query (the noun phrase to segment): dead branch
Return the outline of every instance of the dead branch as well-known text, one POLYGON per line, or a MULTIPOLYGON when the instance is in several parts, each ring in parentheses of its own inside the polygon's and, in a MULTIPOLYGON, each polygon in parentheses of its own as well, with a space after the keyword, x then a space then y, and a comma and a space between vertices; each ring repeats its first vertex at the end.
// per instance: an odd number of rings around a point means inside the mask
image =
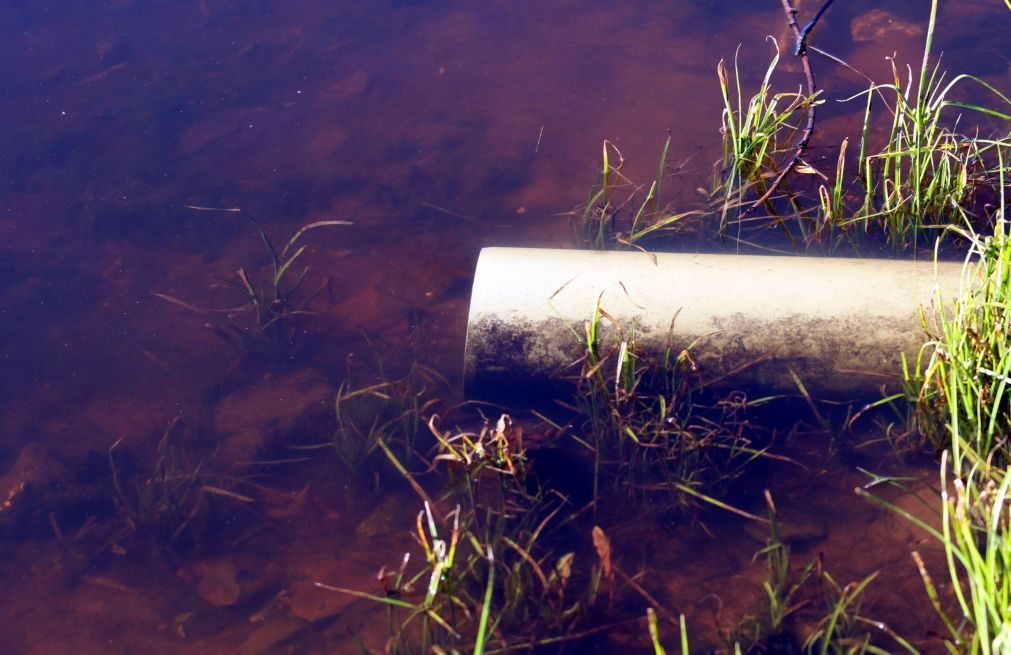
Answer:
POLYGON ((813 99, 817 89, 814 75, 808 54, 807 39, 816 24, 834 0, 826 0, 813 19, 802 28, 798 24, 796 18, 797 11, 791 0, 781 0, 788 26, 793 32, 796 42, 794 54, 801 59, 806 79, 808 99, 810 103, 807 112, 806 124, 800 140, 795 147, 794 154, 788 163, 780 172, 765 193, 750 205, 743 215, 747 216, 763 205, 772 197, 784 180, 799 164, 814 132, 816 114, 813 99))

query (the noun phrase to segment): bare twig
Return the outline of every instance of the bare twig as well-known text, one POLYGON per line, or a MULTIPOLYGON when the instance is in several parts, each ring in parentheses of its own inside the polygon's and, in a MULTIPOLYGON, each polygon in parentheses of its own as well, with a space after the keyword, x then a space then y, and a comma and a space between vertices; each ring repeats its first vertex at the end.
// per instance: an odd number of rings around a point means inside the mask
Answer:
POLYGON ((800 140, 795 147, 794 153, 790 161, 780 172, 765 193, 750 205, 743 215, 748 215, 767 202, 775 193, 786 177, 801 163, 803 155, 809 143, 815 127, 815 105, 813 99, 817 91, 816 83, 808 54, 807 39, 816 24, 834 0, 826 0, 813 19, 801 28, 796 19, 797 11, 791 0, 781 0, 788 24, 794 35, 796 42, 794 54, 801 59, 807 83, 808 107, 806 124, 800 140))

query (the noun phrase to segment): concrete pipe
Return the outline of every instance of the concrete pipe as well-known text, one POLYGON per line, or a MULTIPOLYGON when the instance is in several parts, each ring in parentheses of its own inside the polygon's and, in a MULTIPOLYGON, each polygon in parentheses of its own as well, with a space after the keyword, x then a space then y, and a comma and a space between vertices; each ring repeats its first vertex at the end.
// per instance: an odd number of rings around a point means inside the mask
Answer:
POLYGON ((627 330, 634 320, 637 352, 644 363, 658 360, 666 349, 674 316, 672 345, 676 353, 688 347, 704 381, 717 381, 722 388, 758 388, 775 391, 797 391, 794 372, 812 394, 833 397, 867 396, 897 386, 901 352, 913 362, 924 341, 921 308, 930 316, 939 296, 949 305, 959 291, 962 267, 960 263, 803 257, 679 254, 509 248, 486 248, 480 254, 473 285, 465 350, 465 389, 469 398, 536 401, 557 388, 558 380, 579 373, 574 363, 584 352, 579 340, 597 304, 627 330))

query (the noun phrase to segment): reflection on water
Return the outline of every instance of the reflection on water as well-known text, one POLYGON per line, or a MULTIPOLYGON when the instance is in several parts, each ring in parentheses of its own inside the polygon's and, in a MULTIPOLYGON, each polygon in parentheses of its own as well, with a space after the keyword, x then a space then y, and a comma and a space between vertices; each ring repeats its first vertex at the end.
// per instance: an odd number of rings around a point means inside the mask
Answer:
MULTIPOLYGON (((375 607, 312 587, 316 579, 373 591, 375 571, 412 547, 406 532, 418 511, 412 495, 378 495, 375 480, 347 484, 330 454, 282 446, 324 442, 334 430, 333 398, 351 368, 365 380, 380 359, 395 378, 419 358, 433 368, 428 387, 450 400, 458 383, 470 275, 481 245, 567 245, 566 213, 585 201, 605 137, 620 147, 633 180, 651 175, 666 129, 672 129, 671 155, 692 171, 673 177, 672 193, 690 197, 719 148, 720 101, 713 71, 741 43, 743 71, 753 78, 763 73, 769 48, 763 37, 784 34, 779 3, 554 1, 537 3, 392 0, 368 3, 115 0, 104 4, 9 2, 0 8, 0 111, 4 147, 0 153, 0 273, 2 426, 0 491, 9 501, 0 514, 0 581, 8 592, 2 629, 9 652, 215 652, 326 652, 355 652, 352 633, 375 622, 375 607), (163 293, 202 308, 225 307, 236 299, 215 280, 266 274, 270 260, 254 227, 235 213, 199 212, 188 205, 244 209, 261 221, 277 243, 312 221, 351 220, 355 225, 308 234, 306 293, 321 288, 298 334, 302 347, 286 356, 242 356, 205 326, 206 317, 151 295, 163 293), (149 490, 168 423, 181 418, 189 449, 160 480, 187 478, 201 501, 182 500, 174 528, 202 535, 173 550, 120 533, 124 494, 114 490, 113 467, 123 484, 149 490), (121 438, 121 458, 109 462, 109 447, 121 438)), ((733 600, 721 595, 724 613, 746 610, 761 572, 749 560, 761 543, 722 517, 658 534, 627 518, 609 528, 627 567, 647 570, 649 587, 696 625, 713 625, 714 596, 729 583, 749 590, 733 600)), ((765 479, 789 511, 831 519, 798 549, 824 555, 842 578, 882 568, 893 578, 878 598, 883 607, 902 607, 901 589, 919 589, 905 554, 918 535, 848 495, 862 480, 850 465, 810 453, 813 463, 803 476, 774 471, 765 479)), ((817 33, 817 44, 879 80, 890 75, 886 55, 916 64, 922 45, 923 3, 878 4, 863 0, 834 7, 817 33)), ((1001 6, 980 0, 945 4, 939 32, 947 68, 1007 84, 1001 6)), ((862 80, 819 60, 820 83, 837 99, 862 88, 862 80)), ((826 104, 820 129, 831 144, 849 123, 852 107, 826 104)), ((645 633, 639 625, 600 643, 597 652, 621 652, 645 633)), ((906 627, 922 636, 929 626, 912 619, 906 627)), ((713 639, 712 628, 699 628, 701 644, 713 639)))

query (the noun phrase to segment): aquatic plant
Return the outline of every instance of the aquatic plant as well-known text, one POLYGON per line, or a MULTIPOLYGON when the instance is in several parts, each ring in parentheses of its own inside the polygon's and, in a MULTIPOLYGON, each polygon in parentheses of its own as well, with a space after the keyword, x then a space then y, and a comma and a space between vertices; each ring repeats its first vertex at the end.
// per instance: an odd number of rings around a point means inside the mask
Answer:
POLYGON ((782 633, 787 619, 806 605, 808 601, 798 599, 799 593, 814 570, 814 562, 809 563, 797 575, 790 571, 790 547, 780 539, 778 527, 778 515, 770 493, 766 490, 765 495, 769 508, 769 537, 765 547, 757 553, 755 557, 764 556, 766 561, 766 577, 762 584, 768 606, 768 633, 775 637, 782 633))
MULTIPOLYGON (((966 239, 970 245, 963 270, 961 293, 950 310, 945 307, 949 299, 939 298, 937 318, 924 324, 928 340, 916 365, 907 367, 904 376, 917 409, 916 425, 930 440, 938 451, 951 447, 954 460, 987 461, 999 468, 1011 462, 1011 454, 1004 440, 1011 431, 1011 336, 1008 307, 1011 302, 1011 237, 1006 216, 1004 194, 994 215, 994 232, 988 236, 979 235, 969 227, 951 229, 966 239)), ((1011 143, 997 148, 1001 188, 1005 185, 1005 153, 1011 152, 1011 143)))
POLYGON ((620 187, 618 183, 628 183, 621 171, 624 164, 624 159, 617 147, 605 139, 602 148, 602 169, 598 176, 597 183, 591 187, 589 199, 577 219, 571 223, 576 241, 594 249, 605 249, 613 242, 616 232, 615 223, 619 208, 615 202, 614 196, 620 187), (617 165, 612 164, 612 157, 617 157, 617 165))
MULTIPOLYGON (((396 447, 400 459, 406 461, 413 455, 418 447, 417 440, 424 423, 424 417, 440 402, 431 392, 439 384, 448 384, 439 373, 416 362, 403 378, 392 380, 386 378, 381 365, 376 383, 359 387, 355 386, 349 361, 347 376, 338 389, 334 403, 336 426, 329 445, 333 449, 344 468, 345 473, 360 476, 373 470, 371 463, 380 452, 379 441, 396 447)), ((322 444, 311 448, 327 447, 322 444)))
POLYGON ((197 545, 212 509, 211 502, 212 498, 225 499, 228 503, 251 504, 254 499, 237 492, 236 487, 242 480, 215 469, 211 464, 212 458, 198 456, 192 443, 187 441, 185 424, 180 417, 174 417, 167 424, 156 446, 154 463, 148 468, 137 465, 129 469, 121 464, 117 452, 123 440, 119 439, 110 447, 108 454, 116 505, 126 522, 126 528, 118 539, 140 532, 153 537, 170 548, 184 550, 197 545))
POLYGON ((380 439, 377 445, 415 491, 423 505, 413 535, 423 554, 422 568, 411 575, 407 571, 411 555, 405 554, 397 573, 381 572, 382 595, 320 583, 319 587, 376 601, 389 607, 391 630, 388 652, 498 652, 576 640, 601 628, 579 631, 591 596, 572 592, 574 552, 556 553, 542 544, 543 536, 568 501, 556 492, 543 492, 529 481, 521 428, 505 414, 494 424, 487 423, 477 432, 443 430, 434 416, 428 424, 437 441, 437 452, 431 462, 447 471, 451 481, 440 499, 433 498, 380 439), (447 512, 440 509, 448 504, 454 508, 447 512))
POLYGON ((573 241, 586 248, 604 250, 617 247, 640 248, 639 244, 657 236, 680 232, 695 221, 703 219, 709 215, 709 210, 692 209, 684 211, 675 211, 665 204, 662 193, 666 180, 679 172, 686 162, 668 162, 671 137, 669 133, 662 149, 656 175, 647 185, 637 184, 621 173, 626 159, 612 142, 605 140, 602 147, 602 169, 590 191, 590 196, 583 208, 570 214, 570 225, 573 241))
POLYGON ((916 654, 916 649, 884 623, 866 617, 861 611, 864 591, 877 576, 876 572, 859 581, 841 586, 824 567, 822 556, 817 556, 798 569, 791 562, 791 547, 780 537, 778 513, 770 492, 764 492, 768 510, 769 535, 765 546, 755 554, 755 559, 765 559, 765 570, 762 582, 763 594, 761 608, 757 613, 746 615, 721 633, 725 646, 721 652, 779 655, 791 653, 817 653, 821 655, 845 653, 870 653, 880 655, 895 652, 885 647, 894 644, 906 652, 916 654))
POLYGON ((932 0, 922 60, 915 86, 911 69, 905 81, 892 60, 893 81, 888 84, 874 84, 853 98, 866 97, 866 103, 860 146, 860 176, 864 193, 863 203, 848 220, 837 212, 842 224, 858 223, 866 230, 877 223, 883 226, 889 242, 896 248, 920 245, 950 225, 970 225, 978 218, 975 201, 981 191, 994 188, 995 170, 986 163, 994 150, 1010 143, 1011 99, 983 79, 963 73, 946 82, 939 60, 932 61, 932 48, 939 0, 932 0), (970 135, 959 129, 964 110, 1003 121, 1004 136, 996 140, 970 135), (884 103, 890 120, 885 146, 875 151, 869 137, 875 97, 884 103), (1000 109, 955 100, 950 97, 958 86, 971 81, 991 94, 1000 109))
MULTIPOLYGON (((1011 651, 1011 496, 1011 468, 994 468, 978 463, 971 464, 950 481, 955 493, 950 495, 947 486, 947 452, 942 458, 941 479, 946 486, 942 494, 942 536, 953 591, 957 599, 961 617, 949 617, 935 600, 934 605, 949 631, 952 642, 968 654, 997 655, 1011 651)), ((922 562, 917 557, 917 564, 933 601, 938 595, 922 562)), ((960 462, 953 458, 953 473, 958 471, 960 462)))
POLYGON ((577 413, 569 437, 592 455, 594 463, 593 498, 602 497, 602 482, 608 481, 633 497, 666 498, 673 506, 687 506, 700 501, 721 505, 708 495, 741 473, 748 463, 767 454, 767 449, 752 446, 749 424, 739 417, 750 404, 742 393, 705 404, 699 401, 703 378, 690 353, 692 346, 679 350, 673 347, 674 321, 669 329, 661 362, 642 362, 636 346, 636 324, 622 325, 607 313, 598 300, 591 319, 585 322, 582 334, 571 328, 583 350, 580 372, 574 379, 575 393, 572 407, 577 413))
MULTIPOLYGON (((668 655, 661 642, 660 637, 659 623, 656 611, 652 606, 647 609, 647 625, 651 643, 654 650, 654 655, 668 655)), ((680 649, 681 655, 690 655, 689 643, 684 613, 679 616, 680 638, 680 649)))
POLYGON ((1011 494, 1011 467, 991 468, 989 464, 954 458, 949 448, 941 453, 941 526, 940 530, 898 506, 859 488, 855 491, 873 503, 913 522, 943 546, 954 610, 917 551, 911 553, 931 604, 949 633, 944 643, 948 653, 971 655, 1004 655, 1011 646, 1011 494))
POLYGON ((877 571, 858 582, 841 585, 827 572, 821 571, 821 588, 825 606, 825 614, 805 640, 803 647, 806 652, 820 655, 870 653, 877 655, 889 655, 889 651, 871 644, 872 634, 867 628, 874 623, 860 616, 859 611, 861 598, 864 590, 877 576, 877 571))
MULTIPOLYGON (((747 216, 758 206, 764 206, 795 247, 801 239, 794 236, 773 200, 772 193, 784 186, 785 170, 776 161, 775 156, 787 149, 800 129, 795 123, 797 116, 806 113, 823 102, 818 93, 806 94, 802 92, 772 93, 772 78, 780 59, 779 45, 770 36, 775 52, 757 91, 745 103, 737 54, 734 60, 734 73, 732 86, 724 60, 719 61, 717 71, 724 105, 721 130, 724 154, 717 189, 721 196, 719 235, 742 239, 740 229, 746 222, 755 220, 747 216), (739 228, 736 235, 729 235, 729 229, 735 222, 739 228), (760 198, 756 201, 748 201, 748 194, 753 192, 760 198)), ((802 218, 804 210, 787 186, 785 190, 793 211, 802 218)), ((802 219, 797 224, 801 232, 799 238, 806 238, 808 230, 802 219)), ((792 169, 799 164, 791 161, 788 165, 792 169)))
MULTIPOLYGON (((861 488, 856 493, 912 522, 934 537, 944 548, 950 592, 958 612, 954 614, 918 553, 912 553, 930 601, 949 633, 945 645, 950 653, 997 655, 1011 650, 1011 453, 1007 440, 1011 419, 1008 384, 1010 368, 1007 314, 1011 295, 1011 251, 1006 214, 1006 194, 1002 192, 991 236, 980 236, 963 227, 962 232, 972 245, 964 267, 962 292, 951 311, 939 311, 936 328, 923 352, 928 353, 925 373, 906 372, 916 410, 916 427, 930 438, 940 454, 940 529, 861 488)), ((1001 191, 1006 190, 1005 145, 997 147, 1001 191)))
MULTIPOLYGON (((985 209, 998 193, 996 150, 1011 143, 1011 98, 983 79, 962 73, 949 80, 932 53, 938 1, 932 1, 919 74, 903 75, 893 59, 891 80, 881 85, 868 78, 869 88, 844 100, 866 100, 857 148, 850 148, 850 138, 842 139, 833 169, 822 173, 802 158, 814 133, 814 111, 824 100, 824 92, 815 90, 808 52, 816 52, 852 71, 848 63, 805 42, 811 28, 832 2, 824 2, 814 19, 801 29, 789 11, 789 24, 799 42, 792 53, 800 58, 807 79, 806 88, 776 93, 773 79, 782 55, 778 43, 758 88, 748 96, 736 56, 731 71, 723 60, 717 69, 722 101, 723 158, 714 167, 705 204, 685 210, 660 209, 658 181, 637 185, 620 173, 624 158, 614 149, 619 164, 612 167, 605 142, 604 170, 583 213, 581 242, 596 248, 641 246, 672 239, 691 226, 693 232, 747 246, 776 250, 780 245, 753 236, 773 226, 782 234, 789 249, 802 252, 814 247, 832 250, 844 244, 859 252, 868 245, 868 236, 877 232, 893 250, 922 247, 952 224, 986 230, 985 209), (992 106, 959 101, 955 95, 968 84, 992 98, 992 106), (639 206, 628 228, 619 228, 619 218, 639 206), (881 145, 878 132, 886 135, 881 145), (619 197, 618 190, 631 190, 619 197)), ((669 151, 669 139, 663 150, 661 172, 669 151)))
POLYGON ((233 278, 223 280, 216 288, 222 288, 238 296, 238 303, 221 308, 202 309, 171 295, 155 292, 154 296, 203 316, 207 320, 206 327, 234 348, 239 356, 256 349, 274 353, 289 354, 296 344, 299 317, 313 313, 308 307, 327 286, 326 280, 311 292, 302 295, 301 288, 310 270, 307 265, 299 270, 293 268, 308 246, 298 244, 305 233, 323 227, 351 225, 350 221, 338 220, 318 221, 304 225, 291 236, 280 250, 276 248, 262 223, 249 213, 239 208, 217 208, 186 206, 199 211, 239 213, 254 225, 271 260, 271 268, 266 280, 257 283, 244 267, 237 269, 233 278))

